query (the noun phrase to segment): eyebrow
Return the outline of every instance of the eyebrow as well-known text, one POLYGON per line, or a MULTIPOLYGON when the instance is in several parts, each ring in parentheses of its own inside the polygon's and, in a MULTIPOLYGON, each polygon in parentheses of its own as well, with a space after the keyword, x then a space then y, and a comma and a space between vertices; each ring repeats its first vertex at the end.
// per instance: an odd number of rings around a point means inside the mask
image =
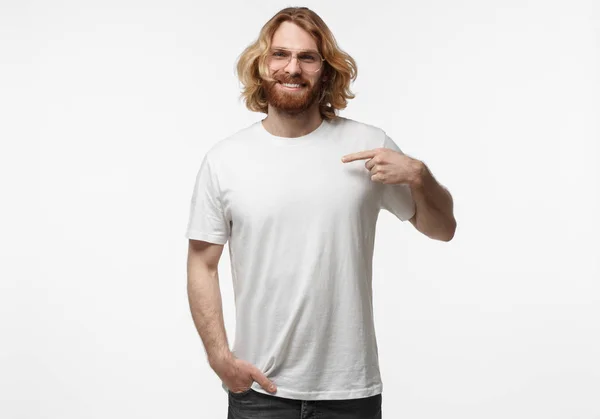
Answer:
POLYGON ((289 50, 305 52, 313 52, 318 53, 318 51, 313 49, 301 49, 299 50, 287 48, 279 46, 272 46, 272 49, 278 49, 289 50))

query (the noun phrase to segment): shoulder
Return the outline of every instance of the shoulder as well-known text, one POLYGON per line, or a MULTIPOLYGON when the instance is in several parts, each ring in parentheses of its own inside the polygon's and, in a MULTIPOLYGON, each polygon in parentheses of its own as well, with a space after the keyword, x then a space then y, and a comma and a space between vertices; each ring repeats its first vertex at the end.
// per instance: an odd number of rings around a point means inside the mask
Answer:
POLYGON ((257 123, 255 122, 240 129, 227 136, 220 139, 211 146, 209 148, 206 153, 206 158, 212 162, 217 163, 231 159, 232 156, 244 154, 244 148, 252 146, 252 141, 255 137, 254 132, 257 123))
POLYGON ((384 135, 385 131, 381 128, 371 124, 361 121, 349 118, 343 117, 338 117, 332 121, 332 124, 336 125, 343 129, 346 129, 354 131, 358 131, 371 134, 378 135, 384 135))
POLYGON ((386 136, 386 132, 381 128, 375 125, 353 119, 338 116, 338 117, 331 121, 334 126, 338 127, 339 130, 345 133, 359 136, 370 140, 378 146, 383 146, 386 136))

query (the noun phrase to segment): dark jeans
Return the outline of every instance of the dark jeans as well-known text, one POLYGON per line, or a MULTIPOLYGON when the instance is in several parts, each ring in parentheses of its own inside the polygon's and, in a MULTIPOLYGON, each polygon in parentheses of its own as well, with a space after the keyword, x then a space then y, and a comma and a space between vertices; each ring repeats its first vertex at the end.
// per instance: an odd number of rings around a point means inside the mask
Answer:
POLYGON ((258 392, 252 389, 239 393, 228 392, 229 396, 228 419, 382 419, 381 409, 382 395, 378 394, 371 397, 340 400, 300 400, 284 398, 258 392))

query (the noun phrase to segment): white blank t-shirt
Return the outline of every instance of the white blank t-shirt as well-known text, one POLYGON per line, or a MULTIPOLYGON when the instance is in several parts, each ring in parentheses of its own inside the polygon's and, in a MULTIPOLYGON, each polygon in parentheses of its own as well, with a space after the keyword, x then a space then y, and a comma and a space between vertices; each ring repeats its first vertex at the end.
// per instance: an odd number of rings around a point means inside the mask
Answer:
MULTIPOLYGON (((380 209, 384 208, 404 222, 415 214, 415 205, 408 186, 385 184, 371 180, 363 159, 343 164, 341 157, 350 153, 384 147, 402 151, 380 128, 338 116, 332 121, 323 121, 319 127, 307 135, 291 138, 271 135, 259 121, 216 143, 205 155, 197 175, 192 198, 186 237, 229 246, 236 312, 235 340, 232 350, 236 357, 252 363, 277 385, 275 396, 303 400, 345 399, 368 397, 382 392, 372 306, 372 263, 376 223, 380 209)), ((270 395, 255 381, 252 389, 270 395)))

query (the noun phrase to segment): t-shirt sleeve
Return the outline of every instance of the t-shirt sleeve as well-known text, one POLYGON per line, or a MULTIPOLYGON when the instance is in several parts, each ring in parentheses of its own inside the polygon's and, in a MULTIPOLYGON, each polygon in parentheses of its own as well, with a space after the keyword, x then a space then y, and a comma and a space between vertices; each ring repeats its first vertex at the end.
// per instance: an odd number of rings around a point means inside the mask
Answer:
MULTIPOLYGON (((416 206, 409 186, 404 184, 383 184, 383 189, 380 209, 381 208, 385 209, 403 221, 410 219, 416 213, 416 206)), ((391 149, 404 154, 396 143, 386 134, 382 147, 391 149)))
POLYGON ((230 226, 225 216, 221 199, 218 180, 213 167, 206 154, 197 173, 190 206, 189 218, 186 233, 186 237, 190 239, 200 240, 217 244, 225 244, 229 238, 230 234, 230 226))

